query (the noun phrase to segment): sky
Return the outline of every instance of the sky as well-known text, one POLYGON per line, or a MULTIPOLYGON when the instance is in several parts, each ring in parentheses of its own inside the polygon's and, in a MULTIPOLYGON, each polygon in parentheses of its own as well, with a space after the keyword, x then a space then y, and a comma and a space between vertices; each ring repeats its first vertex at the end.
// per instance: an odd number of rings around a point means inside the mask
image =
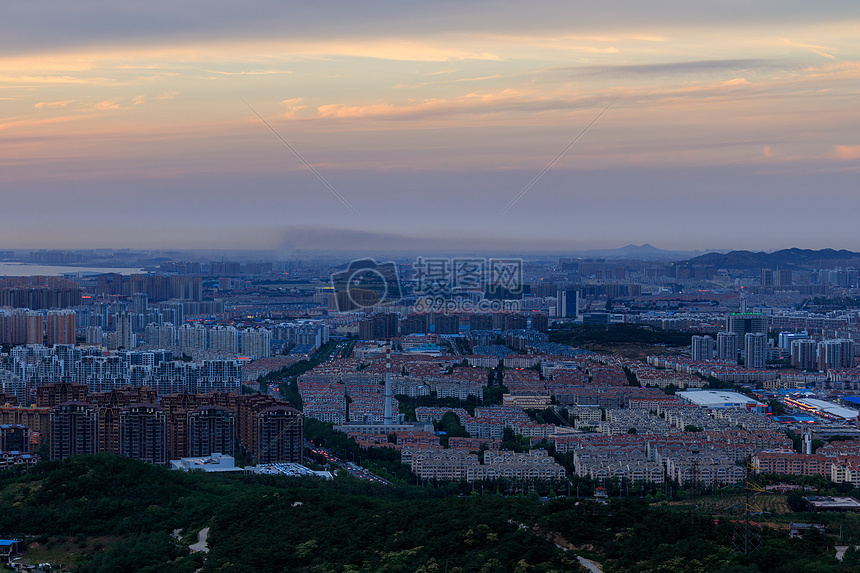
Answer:
POLYGON ((465 2, 325 1, 313 2, 153 1, 145 2, 16 0, 4 4, 0 18, 0 249, 32 248, 271 249, 478 248, 582 250, 648 243, 664 249, 860 248, 860 13, 860 2, 742 1, 465 2))

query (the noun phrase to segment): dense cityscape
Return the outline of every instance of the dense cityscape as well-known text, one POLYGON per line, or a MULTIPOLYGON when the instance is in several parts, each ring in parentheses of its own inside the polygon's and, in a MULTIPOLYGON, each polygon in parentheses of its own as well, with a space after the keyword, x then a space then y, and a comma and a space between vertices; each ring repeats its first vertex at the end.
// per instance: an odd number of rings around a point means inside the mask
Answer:
POLYGON ((587 2, 471 0, 465 2, 152 0, 141 3, 33 0, 4 3, 0 25, 0 572, 54 573, 839 573, 860 570, 860 245, 856 231, 860 166, 860 3, 853 1, 587 2))
MULTIPOLYGON (((843 251, 708 254, 670 263, 658 249, 649 248, 636 259, 620 251, 615 257, 437 258, 392 261, 209 259, 193 253, 57 251, 3 252, 6 272, 30 265, 82 265, 59 276, 7 276, 0 287, 0 398, 0 446, 3 468, 18 468, 105 452, 176 470, 336 479, 348 476, 387 487, 449 483, 504 491, 585 497, 604 504, 613 494, 671 501, 681 492, 713 492, 725 487, 742 488, 757 476, 796 476, 779 482, 781 488, 799 488, 797 477, 860 487, 860 375, 854 344, 860 336, 860 254, 843 251), (111 261, 125 272, 99 273, 95 266, 111 261)), ((860 511, 857 498, 810 493, 804 498, 811 508, 860 511)))

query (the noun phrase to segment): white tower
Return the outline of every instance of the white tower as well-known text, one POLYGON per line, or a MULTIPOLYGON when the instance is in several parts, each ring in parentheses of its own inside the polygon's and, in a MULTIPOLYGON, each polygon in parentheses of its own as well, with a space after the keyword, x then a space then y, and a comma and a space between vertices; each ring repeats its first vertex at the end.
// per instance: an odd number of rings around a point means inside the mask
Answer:
POLYGON ((394 424, 392 410, 392 399, 391 376, 390 342, 386 344, 386 374, 385 383, 384 406, 383 423, 386 425, 394 424))

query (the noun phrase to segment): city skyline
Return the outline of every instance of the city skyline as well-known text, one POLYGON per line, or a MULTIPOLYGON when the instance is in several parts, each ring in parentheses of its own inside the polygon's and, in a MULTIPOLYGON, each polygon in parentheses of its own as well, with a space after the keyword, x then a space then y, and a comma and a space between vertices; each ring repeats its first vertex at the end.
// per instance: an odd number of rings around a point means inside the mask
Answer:
POLYGON ((725 3, 707 8, 666 1, 642 7, 624 1, 597 6, 506 2, 404 6, 380 2, 305 6, 265 2, 250 6, 149 3, 145 12, 93 0, 68 7, 39 2, 11 7, 0 25, 0 159, 2 248, 150 248, 325 249, 436 248, 582 250, 648 243, 669 250, 719 249, 860 248, 852 226, 860 158, 860 115, 855 111, 860 75, 859 7, 852 3, 725 3), (593 125, 500 217, 501 211, 593 121, 593 125), (319 173, 323 182, 271 131, 275 131, 319 173))

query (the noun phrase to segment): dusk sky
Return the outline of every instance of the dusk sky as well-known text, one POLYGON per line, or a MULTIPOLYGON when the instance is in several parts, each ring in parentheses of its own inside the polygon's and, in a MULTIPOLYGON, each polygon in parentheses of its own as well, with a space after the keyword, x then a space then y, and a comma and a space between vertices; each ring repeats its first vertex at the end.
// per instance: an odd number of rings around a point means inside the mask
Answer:
POLYGON ((6 1, 0 11, 0 248, 358 248, 442 246, 571 250, 649 243, 664 249, 774 249, 790 247, 860 249, 860 3, 853 1, 589 2, 318 2, 154 1, 130 4, 93 0, 64 1, 6 1), (597 121, 499 218, 500 212, 604 109, 597 121), (357 215, 282 143, 255 111, 316 169, 357 215))

